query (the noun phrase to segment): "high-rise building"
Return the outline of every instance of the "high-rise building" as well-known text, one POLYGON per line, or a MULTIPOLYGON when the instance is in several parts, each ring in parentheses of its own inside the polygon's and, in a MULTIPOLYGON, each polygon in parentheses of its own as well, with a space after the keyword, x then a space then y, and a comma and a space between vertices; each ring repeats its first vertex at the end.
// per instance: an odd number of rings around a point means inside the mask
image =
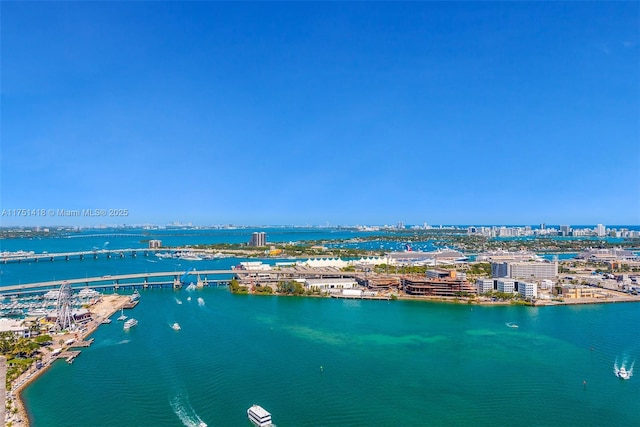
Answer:
POLYGON ((604 225, 602 224, 597 224, 596 231, 598 237, 604 237, 606 234, 606 229, 604 225))
POLYGON ((266 246, 266 233, 264 232, 255 232, 253 233, 252 234, 251 239, 249 243, 249 246, 259 247, 266 246))
POLYGON ((568 225, 560 225, 560 235, 563 236, 569 236, 571 229, 572 228, 568 225))
POLYGON ((492 262, 491 267, 492 277, 495 278, 505 277, 509 277, 509 265, 507 262, 503 262, 499 263, 492 262))

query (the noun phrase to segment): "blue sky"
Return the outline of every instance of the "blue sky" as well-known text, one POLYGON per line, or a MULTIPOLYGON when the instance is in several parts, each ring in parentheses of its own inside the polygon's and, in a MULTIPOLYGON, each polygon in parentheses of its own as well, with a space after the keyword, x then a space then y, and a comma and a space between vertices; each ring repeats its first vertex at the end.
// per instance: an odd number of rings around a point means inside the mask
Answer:
POLYGON ((513 224, 564 223, 640 224, 640 6, 638 2, 457 3, 405 3, 1 2, 1 205, 3 209, 129 209, 127 218, 1 217, 2 225, 192 222, 196 224, 383 224, 404 223, 513 224))

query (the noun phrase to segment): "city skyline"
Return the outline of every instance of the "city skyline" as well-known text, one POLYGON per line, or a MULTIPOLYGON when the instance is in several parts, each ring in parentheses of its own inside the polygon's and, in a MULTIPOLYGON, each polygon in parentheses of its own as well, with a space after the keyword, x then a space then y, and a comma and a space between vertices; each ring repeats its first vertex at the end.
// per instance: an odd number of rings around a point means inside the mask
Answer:
POLYGON ((637 30, 638 3, 182 3, 112 3, 2 2, 2 77, 0 209, 28 209, 57 215, 0 216, 1 226, 192 223, 196 225, 219 224, 424 224, 640 224, 640 42, 637 30), (62 216, 57 211, 90 210, 98 215, 62 216))

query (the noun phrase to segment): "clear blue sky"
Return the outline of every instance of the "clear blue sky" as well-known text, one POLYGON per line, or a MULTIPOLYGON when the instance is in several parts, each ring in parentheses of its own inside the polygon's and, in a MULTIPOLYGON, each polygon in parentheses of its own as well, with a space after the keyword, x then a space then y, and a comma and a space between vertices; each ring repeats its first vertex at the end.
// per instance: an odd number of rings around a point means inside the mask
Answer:
POLYGON ((1 208, 43 209, 126 208, 131 214, 125 219, 1 218, 2 225, 188 222, 196 224, 391 224, 395 223, 464 224, 640 224, 640 2, 457 3, 399 3, 1 2, 1 208))

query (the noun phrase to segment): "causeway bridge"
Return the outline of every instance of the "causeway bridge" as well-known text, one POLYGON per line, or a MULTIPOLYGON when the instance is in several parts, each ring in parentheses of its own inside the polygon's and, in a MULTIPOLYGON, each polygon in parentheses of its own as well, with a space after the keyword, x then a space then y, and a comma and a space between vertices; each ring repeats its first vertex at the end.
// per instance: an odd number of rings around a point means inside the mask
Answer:
POLYGON ((62 283, 66 282, 75 290, 87 288, 106 291, 122 289, 165 287, 181 288, 185 284, 193 283, 196 287, 225 286, 235 277, 241 280, 259 280, 267 278, 272 281, 287 280, 298 278, 321 278, 354 277, 358 274, 354 272, 345 272, 335 268, 313 268, 296 266, 278 269, 266 270, 246 270, 238 269, 232 270, 198 270, 194 268, 186 271, 152 272, 112 275, 107 275, 96 277, 75 278, 14 285, 0 286, 0 297, 36 295, 45 293, 51 290, 59 289, 62 283))
POLYGON ((14 263, 48 261, 78 259, 82 260, 86 258, 98 259, 99 257, 110 258, 114 258, 137 257, 138 255, 147 256, 160 252, 171 252, 186 251, 194 253, 214 253, 210 250, 204 249, 182 248, 129 248, 125 249, 104 249, 85 251, 50 253, 45 252, 41 253, 24 252, 4 253, 0 256, 0 263, 14 263))

